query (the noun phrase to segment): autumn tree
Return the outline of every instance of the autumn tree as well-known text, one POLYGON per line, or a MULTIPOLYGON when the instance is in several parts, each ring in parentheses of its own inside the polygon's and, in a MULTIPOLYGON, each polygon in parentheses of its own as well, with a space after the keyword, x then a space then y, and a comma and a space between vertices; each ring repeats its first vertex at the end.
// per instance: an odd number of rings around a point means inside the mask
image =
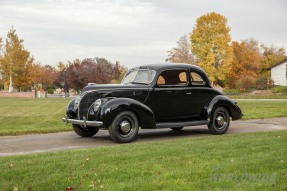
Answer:
POLYGON ((3 42, 1 36, 0 38, 0 90, 4 89, 4 84, 3 75, 3 71, 1 69, 1 61, 3 56, 2 47, 3 43, 2 45, 3 42))
POLYGON ((38 75, 36 81, 37 84, 41 84, 43 89, 46 90, 49 88, 54 88, 54 83, 57 77, 57 70, 53 67, 49 65, 41 66, 42 65, 37 65, 38 69, 38 75))
POLYGON ((209 76, 211 81, 218 83, 226 79, 226 74, 228 74, 231 63, 233 58, 232 51, 232 47, 230 46, 231 40, 230 33, 230 27, 227 26, 227 18, 222 15, 213 12, 207 14, 200 17, 196 20, 196 24, 190 36, 191 42, 191 50, 193 54, 196 58, 196 63, 206 71, 209 76))
POLYGON ((23 91, 31 90, 36 84, 37 78, 41 75, 40 73, 40 69, 38 65, 34 63, 34 58, 33 57, 29 58, 25 65, 24 67, 23 65, 23 70, 20 76, 18 73, 14 81, 14 85, 18 90, 23 91))
POLYGON ((232 44, 233 52, 233 58, 232 65, 230 65, 230 70, 228 74, 226 76, 227 78, 226 83, 229 88, 234 88, 245 89, 255 87, 256 81, 258 78, 260 73, 260 69, 262 57, 260 53, 259 45, 258 41, 253 40, 255 39, 249 39, 251 40, 247 40, 240 42, 242 43, 237 42, 233 42, 232 44))
POLYGON ((68 63, 64 70, 60 71, 57 78, 55 82, 58 87, 62 87, 65 82, 68 89, 72 88, 78 91, 84 87, 89 83, 105 84, 110 83, 113 79, 117 79, 121 76, 122 72, 121 68, 120 63, 114 64, 104 58, 87 58, 82 61, 78 60, 78 59, 68 63))
MULTIPOLYGON (((90 72, 92 72, 93 64, 89 65, 91 66, 85 66, 85 68, 82 64, 82 60, 81 62, 79 59, 77 59, 72 62, 73 63, 69 62, 69 66, 67 67, 66 71, 63 75, 64 78, 66 76, 67 80, 66 78, 67 87, 69 88, 73 88, 77 91, 81 90, 81 89, 89 83, 87 78, 91 78, 89 76, 89 72, 90 72), (87 68, 91 68, 91 70, 89 71, 89 69, 87 68)), ((92 82, 91 80, 90 82, 92 82)))
POLYGON ((266 69, 277 63, 281 61, 286 57, 286 53, 285 49, 281 47, 281 48, 274 47, 273 45, 269 46, 265 44, 261 44, 262 51, 263 57, 262 63, 261 72, 263 75, 268 75, 267 71, 266 69))
POLYGON ((111 83, 116 84, 122 83, 121 82, 128 69, 125 67, 119 64, 119 62, 116 62, 115 66, 114 64, 113 72, 114 74, 112 75, 114 75, 112 80, 111 83))
POLYGON ((185 36, 181 36, 179 40, 177 42, 177 47, 173 48, 169 51, 168 52, 168 58, 164 61, 169 62, 180 63, 184 63, 195 64, 195 60, 193 54, 192 56, 190 48, 191 44, 190 41, 187 35, 183 35, 185 36))
POLYGON ((65 68, 65 64, 64 63, 60 61, 57 65, 58 72, 59 71, 63 71, 65 68))
POLYGON ((0 69, 3 74, 5 81, 10 81, 8 82, 9 86, 9 91, 10 93, 13 89, 13 83, 15 88, 19 89, 22 87, 25 82, 28 71, 28 65, 33 63, 33 58, 30 57, 30 53, 24 48, 23 44, 23 40, 18 37, 15 30, 13 28, 8 32, 6 41, 4 46, 2 49, 2 54, 0 60, 0 69))

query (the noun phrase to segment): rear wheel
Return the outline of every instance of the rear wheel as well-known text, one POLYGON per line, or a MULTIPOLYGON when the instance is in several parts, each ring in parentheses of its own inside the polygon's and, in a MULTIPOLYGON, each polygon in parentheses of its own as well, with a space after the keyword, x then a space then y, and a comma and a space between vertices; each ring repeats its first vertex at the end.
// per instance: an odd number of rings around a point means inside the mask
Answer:
POLYGON ((99 128, 98 127, 94 127, 88 126, 85 128, 80 125, 74 124, 73 125, 73 129, 79 136, 84 137, 91 137, 95 135, 99 130, 99 128))
POLYGON ((108 129, 110 135, 113 140, 114 141, 118 143, 127 143, 132 141, 136 136, 138 132, 139 128, 139 124, 137 116, 133 112, 129 111, 124 111, 120 113, 119 113, 112 123, 108 129))
POLYGON ((223 134, 228 130, 230 122, 230 117, 228 112, 224 107, 220 107, 215 110, 211 120, 210 126, 209 124, 208 126, 210 133, 215 134, 223 134))

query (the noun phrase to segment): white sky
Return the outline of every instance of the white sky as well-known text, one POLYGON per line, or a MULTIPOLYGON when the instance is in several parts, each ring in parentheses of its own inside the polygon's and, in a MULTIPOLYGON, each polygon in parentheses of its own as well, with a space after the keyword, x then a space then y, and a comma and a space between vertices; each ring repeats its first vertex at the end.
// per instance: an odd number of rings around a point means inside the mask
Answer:
POLYGON ((167 51, 176 46, 180 36, 191 33, 197 18, 204 14, 214 11, 228 18, 228 24, 231 28, 232 40, 238 41, 248 39, 252 37, 261 42, 278 47, 283 47, 287 50, 287 0, 281 0, 159 0, 0 0, 0 36, 4 40, 12 25, 20 38, 24 40, 24 46, 35 58, 39 62, 43 65, 49 64, 54 66, 60 61, 64 62, 87 58, 103 57, 114 63, 119 60, 122 65, 129 67, 145 64, 162 63, 168 55, 167 51))

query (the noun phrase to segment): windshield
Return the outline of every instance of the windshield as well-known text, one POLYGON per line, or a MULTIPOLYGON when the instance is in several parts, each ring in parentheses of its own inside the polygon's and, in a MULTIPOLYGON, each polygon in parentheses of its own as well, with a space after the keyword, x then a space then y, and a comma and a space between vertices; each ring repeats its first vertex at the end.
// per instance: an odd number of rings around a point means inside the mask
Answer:
POLYGON ((124 78, 123 78, 122 82, 123 84, 130 83, 150 84, 152 82, 156 72, 152 70, 144 69, 139 69, 135 70, 133 69, 129 71, 128 71, 124 78))

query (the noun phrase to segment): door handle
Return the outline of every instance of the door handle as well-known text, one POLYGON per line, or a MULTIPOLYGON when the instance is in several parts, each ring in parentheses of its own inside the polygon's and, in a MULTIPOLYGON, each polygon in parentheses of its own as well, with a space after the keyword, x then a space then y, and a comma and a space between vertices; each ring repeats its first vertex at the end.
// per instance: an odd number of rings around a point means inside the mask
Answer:
POLYGON ((187 92, 186 95, 191 95, 193 93, 191 92, 187 92))

